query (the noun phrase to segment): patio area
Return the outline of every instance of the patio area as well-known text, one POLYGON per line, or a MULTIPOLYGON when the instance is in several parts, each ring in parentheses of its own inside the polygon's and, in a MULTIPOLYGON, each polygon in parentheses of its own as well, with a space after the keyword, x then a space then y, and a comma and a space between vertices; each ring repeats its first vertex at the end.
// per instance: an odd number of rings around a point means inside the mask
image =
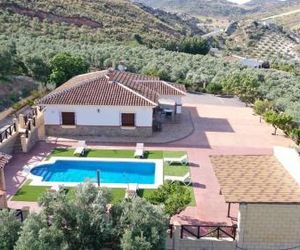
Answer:
MULTIPOLYGON (((228 208, 223 196, 219 194, 219 185, 214 173, 209 157, 210 155, 223 153, 231 154, 232 150, 207 149, 177 148, 169 147, 171 148, 164 147, 162 151, 161 147, 150 147, 146 146, 147 150, 153 152, 148 156, 151 158, 158 158, 162 156, 163 151, 186 151, 189 158, 189 169, 192 179, 192 189, 195 199, 194 206, 190 206, 180 213, 172 218, 172 222, 176 222, 184 224, 214 224, 231 225, 236 223, 238 209, 236 205, 231 205, 231 217, 227 217, 227 210, 228 208)), ((29 155, 20 154, 16 155, 12 161, 7 165, 5 171, 7 182, 7 193, 10 198, 15 197, 7 203, 12 208, 21 208, 25 205, 35 211, 39 209, 36 202, 24 199, 21 195, 14 196, 26 179, 22 174, 22 167, 26 164, 33 164, 38 163, 43 160, 47 159, 52 150, 58 147, 65 147, 61 150, 54 150, 54 155, 58 156, 73 151, 68 149, 73 144, 69 142, 65 144, 61 143, 57 144, 52 144, 40 142, 29 155)), ((102 156, 107 156, 108 149, 119 149, 123 152, 123 156, 132 157, 134 147, 114 146, 101 146, 93 144, 88 144, 88 147, 91 148, 91 155, 95 156, 95 152, 102 152, 102 156), (96 151, 101 148, 103 151, 96 151)), ((250 150, 240 150, 240 154, 248 153, 253 154, 261 153, 269 154, 271 150, 257 150, 248 151, 250 150)), ((174 174, 174 166, 165 168, 165 174, 170 175, 174 174)), ((29 192, 34 196, 28 185, 24 188, 29 192)), ((184 174, 185 169, 181 169, 181 174, 184 174)))
MULTIPOLYGON (((183 151, 187 152, 190 164, 189 170, 191 174, 196 205, 187 207, 184 211, 172 218, 172 222, 177 222, 183 224, 221 224, 231 225, 236 223, 238 212, 238 207, 235 203, 231 205, 230 217, 227 216, 228 208, 224 198, 220 193, 220 186, 214 172, 210 157, 212 155, 272 155, 272 146, 280 146, 295 147, 294 143, 282 134, 276 136, 272 136, 273 128, 264 122, 260 123, 258 117, 253 115, 252 109, 239 105, 234 104, 218 98, 218 104, 213 104, 211 98, 209 104, 200 102, 198 104, 194 102, 196 97, 193 95, 193 104, 187 99, 185 103, 186 116, 187 120, 182 118, 182 125, 175 124, 174 129, 166 129, 169 133, 170 137, 164 139, 164 130, 148 140, 140 139, 140 141, 145 143, 146 150, 151 151, 183 151), (181 139, 178 138, 177 132, 179 132, 181 139)), ((39 142, 33 149, 30 154, 19 154, 15 155, 13 160, 5 167, 5 171, 7 182, 7 192, 10 197, 14 195, 25 180, 21 173, 22 167, 26 164, 34 164, 47 158, 53 149, 59 147, 63 147, 68 148, 76 145, 77 141, 71 138, 48 138, 48 142, 39 142)), ((102 138, 84 138, 87 142, 89 148, 94 149, 120 149, 132 152, 135 146, 135 141, 132 141, 127 138, 119 138, 118 141, 98 141, 102 138)), ((36 203, 15 201, 9 200, 9 206, 16 208, 24 206, 29 206, 34 209, 38 209, 36 203)))

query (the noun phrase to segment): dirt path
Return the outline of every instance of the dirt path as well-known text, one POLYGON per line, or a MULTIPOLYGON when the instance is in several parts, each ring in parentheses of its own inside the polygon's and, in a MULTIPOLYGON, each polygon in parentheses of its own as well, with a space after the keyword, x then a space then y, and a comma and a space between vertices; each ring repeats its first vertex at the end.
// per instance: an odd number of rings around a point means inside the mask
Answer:
POLYGON ((295 9, 297 10, 290 11, 275 15, 260 19, 263 21, 269 20, 270 19, 274 19, 276 18, 285 16, 293 14, 300 12, 300 9, 295 9))

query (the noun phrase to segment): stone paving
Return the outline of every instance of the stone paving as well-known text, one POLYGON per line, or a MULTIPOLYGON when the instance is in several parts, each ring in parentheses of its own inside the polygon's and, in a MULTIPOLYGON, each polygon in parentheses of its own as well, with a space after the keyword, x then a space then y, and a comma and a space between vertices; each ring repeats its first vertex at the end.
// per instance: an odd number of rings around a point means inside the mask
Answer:
MULTIPOLYGON (((188 97, 185 102, 185 106, 190 110, 194 126, 194 130, 192 134, 182 139, 172 142, 161 144, 149 143, 145 143, 145 147, 150 150, 160 149, 169 150, 183 150, 187 151, 191 165, 190 169, 196 202, 196 207, 189 207, 176 216, 172 218, 172 222, 178 222, 186 224, 200 223, 205 224, 229 224, 236 223, 238 210, 238 206, 233 204, 231 210, 230 218, 227 218, 227 205, 224 200, 223 196, 219 194, 220 188, 209 159, 209 155, 216 154, 234 155, 239 154, 243 155, 272 154, 272 147, 276 145, 287 146, 295 146, 293 142, 281 134, 277 136, 272 136, 273 128, 265 123, 260 123, 258 117, 253 115, 252 110, 246 107, 233 104, 225 99, 222 106, 219 100, 217 105, 199 103, 189 103, 188 97)), ((21 184, 26 179, 21 175, 21 170, 24 164, 38 162, 45 158, 52 148, 60 146, 68 147, 74 145, 74 140, 64 140, 57 138, 48 142, 42 142, 38 143, 30 154, 22 154, 16 155, 12 161, 6 167, 7 191, 9 196, 13 195, 21 184)), ((94 148, 134 148, 135 144, 130 142, 123 141, 118 143, 89 142, 88 146, 94 148)), ((13 202, 9 201, 9 206, 19 208, 23 203, 13 202)), ((32 210, 38 209, 33 203, 32 210)), ((26 206, 31 204, 24 203, 26 206)), ((200 94, 198 98, 202 98, 200 94)))

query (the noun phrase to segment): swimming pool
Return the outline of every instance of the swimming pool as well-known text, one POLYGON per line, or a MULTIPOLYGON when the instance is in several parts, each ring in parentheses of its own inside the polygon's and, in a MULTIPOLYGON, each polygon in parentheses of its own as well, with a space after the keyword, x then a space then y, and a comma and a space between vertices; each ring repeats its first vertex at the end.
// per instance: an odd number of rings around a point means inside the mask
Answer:
POLYGON ((29 169, 29 178, 33 180, 31 185, 47 185, 62 184, 70 186, 76 185, 87 180, 97 183, 97 170, 100 174, 100 182, 101 186, 116 187, 127 187, 129 183, 137 184, 142 188, 155 188, 162 184, 163 180, 163 165, 162 160, 132 159, 87 158, 65 157, 52 157, 49 161, 43 162, 29 169))

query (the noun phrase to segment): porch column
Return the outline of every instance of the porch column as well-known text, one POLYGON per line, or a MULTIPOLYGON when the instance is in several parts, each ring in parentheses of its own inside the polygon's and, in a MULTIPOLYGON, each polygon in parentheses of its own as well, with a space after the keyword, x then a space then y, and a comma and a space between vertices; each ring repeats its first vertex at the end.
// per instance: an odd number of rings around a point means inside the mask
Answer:
POLYGON ((0 209, 3 208, 7 208, 6 191, 5 193, 6 187, 4 175, 4 168, 0 168, 0 209))
POLYGON ((0 168, 0 190, 6 191, 4 190, 6 190, 6 186, 4 174, 4 168, 0 168))

